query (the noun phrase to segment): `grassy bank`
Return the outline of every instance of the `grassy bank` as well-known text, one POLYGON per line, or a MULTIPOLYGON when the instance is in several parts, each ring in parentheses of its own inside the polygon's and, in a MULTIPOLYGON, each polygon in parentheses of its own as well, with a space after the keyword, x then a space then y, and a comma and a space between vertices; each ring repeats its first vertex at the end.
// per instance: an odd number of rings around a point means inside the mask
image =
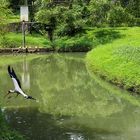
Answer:
POLYGON ((78 36, 71 37, 67 37, 67 36, 55 39, 54 41, 54 45, 56 49, 56 50, 61 51, 80 51, 78 52, 82 51, 86 51, 91 50, 92 44, 91 39, 90 41, 86 35, 76 35, 78 36))
MULTIPOLYGON (((99 45, 100 44, 105 44, 113 41, 114 39, 118 38, 122 37, 121 36, 118 31, 114 30, 113 30, 110 28, 106 29, 92 28, 86 28, 83 33, 78 34, 72 37, 68 36, 64 36, 58 37, 60 36, 54 36, 54 39, 52 43, 49 40, 49 39, 37 34, 27 34, 26 37, 26 45, 29 47, 54 47, 56 50, 61 51, 73 51, 86 52, 99 45)), ((0 47, 9 48, 21 47, 22 45, 22 40, 23 38, 21 33, 6 33, 6 35, 0 37, 0 47)))
POLYGON ((66 36, 57 38, 54 41, 54 46, 55 46, 57 50, 62 50, 73 51, 77 50, 75 51, 88 51, 92 49, 93 48, 94 48, 99 45, 104 44, 111 42, 117 38, 120 38, 121 36, 118 31, 111 29, 113 28, 102 29, 104 28, 99 29, 101 28, 86 28, 84 32, 73 37, 66 36))
POLYGON ((138 27, 135 27, 131 28, 117 28, 113 29, 114 31, 118 33, 119 37, 120 38, 116 39, 110 43, 105 44, 101 45, 98 45, 98 47, 94 49, 90 52, 87 55, 86 59, 88 67, 91 69, 96 73, 107 80, 122 87, 123 87, 128 90, 140 93, 140 70, 139 72, 140 66, 140 28, 138 27))
MULTIPOLYGON (((11 48, 20 47, 22 46, 23 38, 22 34, 20 33, 8 33, 4 36, 1 36, 0 39, 0 47, 11 48)), ((51 43, 50 43, 49 39, 47 39, 40 35, 36 34, 30 35, 32 34, 27 34, 26 37, 26 45, 29 47, 50 47, 51 43)))

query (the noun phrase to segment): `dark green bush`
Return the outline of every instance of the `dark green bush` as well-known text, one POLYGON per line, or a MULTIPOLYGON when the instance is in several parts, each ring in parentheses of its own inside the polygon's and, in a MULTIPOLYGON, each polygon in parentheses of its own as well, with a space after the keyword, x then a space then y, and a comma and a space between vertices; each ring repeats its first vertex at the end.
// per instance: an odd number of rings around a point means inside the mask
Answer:
POLYGON ((109 25, 113 27, 116 27, 119 26, 117 27, 122 26, 130 26, 134 25, 135 21, 134 23, 134 17, 130 14, 122 7, 120 5, 116 5, 114 6, 113 6, 109 12, 108 17, 108 21, 109 25))
POLYGON ((70 37, 72 38, 66 37, 61 37, 60 39, 56 39, 55 43, 54 41, 55 46, 57 46, 57 50, 60 51, 86 51, 91 50, 92 46, 92 43, 90 39, 85 36, 77 37, 78 36, 74 37, 70 37))
POLYGON ((80 25, 76 24, 78 25, 72 24, 68 25, 70 24, 66 24, 63 26, 59 26, 57 31, 57 35, 60 36, 74 36, 79 33, 82 33, 84 30, 82 26, 83 25, 80 25))
POLYGON ((138 26, 140 26, 140 18, 135 18, 136 24, 138 26))

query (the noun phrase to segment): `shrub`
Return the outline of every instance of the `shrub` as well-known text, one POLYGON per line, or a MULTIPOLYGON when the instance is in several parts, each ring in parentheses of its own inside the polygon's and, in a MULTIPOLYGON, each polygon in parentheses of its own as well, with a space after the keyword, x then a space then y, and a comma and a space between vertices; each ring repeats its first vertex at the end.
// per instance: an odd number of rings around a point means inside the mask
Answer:
POLYGON ((61 39, 59 39, 54 42, 55 44, 56 47, 57 45, 57 50, 60 51, 86 51, 91 50, 92 46, 92 42, 85 36, 80 36, 82 37, 70 37, 72 38, 65 37, 61 37, 61 39))
POLYGON ((113 27, 117 26, 115 27, 120 26, 130 26, 134 24, 134 19, 132 15, 130 14, 123 8, 119 5, 116 5, 112 7, 108 14, 108 22, 110 26, 115 26, 113 27))

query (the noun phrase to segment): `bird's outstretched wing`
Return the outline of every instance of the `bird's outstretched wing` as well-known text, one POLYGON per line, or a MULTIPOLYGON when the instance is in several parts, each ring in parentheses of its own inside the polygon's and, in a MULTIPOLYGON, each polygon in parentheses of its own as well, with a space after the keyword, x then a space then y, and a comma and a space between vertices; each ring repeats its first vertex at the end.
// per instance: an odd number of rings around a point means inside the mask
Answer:
POLYGON ((8 72, 11 78, 12 78, 12 73, 9 65, 8 68, 8 72))
POLYGON ((12 67, 12 71, 9 64, 8 68, 8 72, 11 78, 15 78, 20 88, 21 88, 21 84, 16 74, 15 73, 14 69, 12 67))

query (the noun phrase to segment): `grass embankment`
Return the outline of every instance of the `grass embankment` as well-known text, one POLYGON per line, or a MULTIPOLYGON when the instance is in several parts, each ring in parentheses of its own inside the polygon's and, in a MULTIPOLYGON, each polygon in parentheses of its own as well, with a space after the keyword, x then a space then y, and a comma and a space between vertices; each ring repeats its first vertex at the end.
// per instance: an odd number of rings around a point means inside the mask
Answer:
POLYGON ((59 38, 58 38, 54 41, 54 45, 56 49, 56 50, 61 51, 86 51, 91 50, 92 44, 92 42, 86 37, 88 36, 83 36, 79 35, 81 36, 67 37, 67 36, 59 38))
MULTIPOLYGON (((61 37, 55 36, 53 42, 50 42, 48 38, 44 38, 43 36, 36 34, 27 34, 26 37, 26 45, 29 47, 54 47, 56 50, 61 51, 79 51, 86 52, 90 50, 96 46, 100 44, 104 44, 109 42, 115 39, 120 37, 120 35, 114 30, 108 30, 96 28, 95 29, 91 28, 87 28, 89 29, 85 29, 85 32, 72 37, 68 36, 61 37)), ((8 33, 5 35, 0 37, 0 45, 1 47, 10 48, 21 47, 23 42, 22 40, 23 38, 21 33, 8 33)))
MULTIPOLYGON (((0 47, 11 48, 21 47, 22 46, 23 38, 22 34, 20 33, 7 33, 4 37, 0 37, 0 47)), ((40 35, 36 34, 27 34, 26 37, 26 46, 31 47, 50 47, 51 43, 50 43, 49 39, 47 39, 40 35)))
POLYGON ((112 41, 117 38, 120 38, 120 34, 115 30, 113 30, 110 28, 106 29, 94 28, 88 28, 86 29, 85 29, 84 33, 79 34, 73 37, 70 37, 68 36, 56 38, 54 41, 54 46, 56 46, 56 49, 59 50, 66 51, 64 50, 69 51, 88 51, 97 46, 100 44, 104 44, 112 41))
POLYGON ((111 43, 109 43, 102 45, 98 45, 98 47, 94 49, 90 52, 87 55, 86 59, 88 67, 94 71, 96 73, 105 79, 115 84, 128 90, 140 93, 140 28, 138 27, 134 27, 132 28, 116 28, 113 30, 119 33, 117 34, 121 37, 120 38, 115 40, 111 43))
POLYGON ((11 16, 9 16, 8 20, 7 18, 7 23, 13 23, 20 22, 20 15, 18 14, 14 14, 11 16))

